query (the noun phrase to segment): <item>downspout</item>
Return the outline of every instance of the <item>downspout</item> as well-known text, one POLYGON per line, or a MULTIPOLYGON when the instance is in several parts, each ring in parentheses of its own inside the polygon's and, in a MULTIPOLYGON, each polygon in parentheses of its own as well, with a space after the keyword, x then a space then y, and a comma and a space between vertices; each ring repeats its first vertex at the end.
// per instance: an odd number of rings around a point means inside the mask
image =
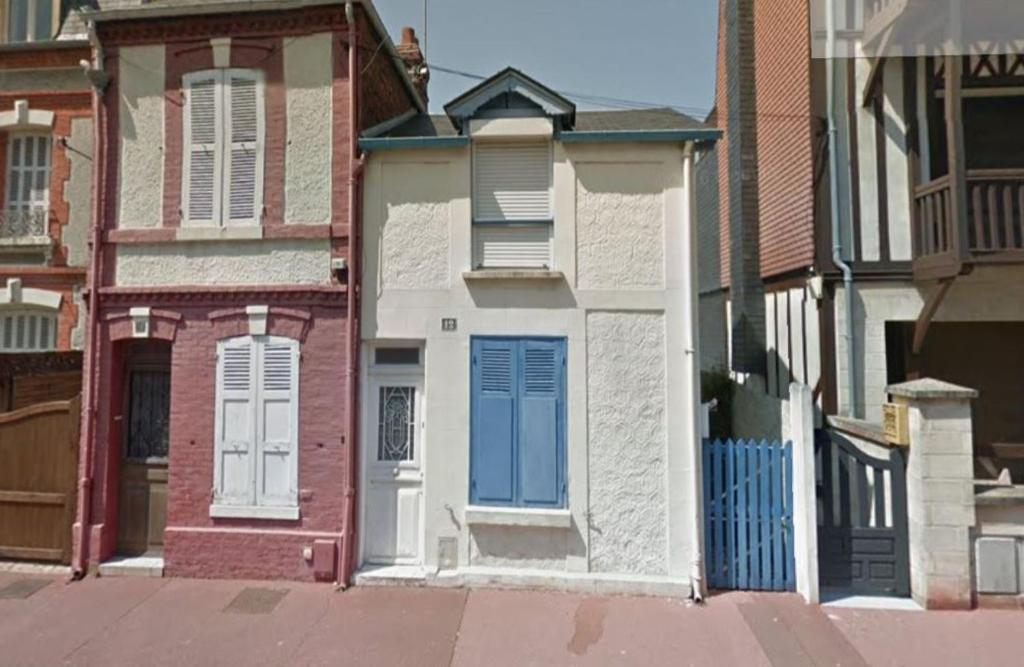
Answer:
POLYGON ((839 212, 838 179, 837 130, 835 120, 836 107, 835 100, 835 60, 834 56, 836 32, 834 0, 827 0, 826 17, 827 29, 826 54, 827 134, 828 132, 831 230, 833 243, 832 250, 832 261, 842 273, 844 286, 846 314, 845 331, 839 332, 846 340, 848 403, 848 416, 857 417, 856 402, 855 339, 854 319, 853 276, 851 267, 842 258, 843 245, 839 212))
POLYGON ((91 194, 92 200, 92 217, 90 233, 90 269, 88 273, 88 312, 87 316, 86 365, 88 372, 85 377, 83 409, 83 424, 80 452, 81 477, 78 485, 77 514, 78 538, 75 542, 72 560, 73 579, 80 579, 86 575, 91 531, 92 499, 97 386, 98 370, 97 365, 99 342, 99 298, 98 294, 102 269, 101 233, 104 204, 102 195, 104 178, 102 172, 105 167, 106 126, 103 99, 107 79, 104 68, 104 53, 95 31, 95 24, 89 21, 88 33, 93 53, 93 63, 86 73, 92 85, 93 149, 91 194))
POLYGON ((693 444, 690 465, 691 476, 690 485, 693 495, 690 503, 693 508, 690 537, 692 552, 690 579, 692 598, 697 602, 701 601, 706 593, 704 570, 703 502, 701 402, 700 387, 697 276, 697 265, 694 188, 694 143, 688 142, 684 148, 683 165, 682 239, 683 265, 681 291, 683 316, 687 324, 683 330, 684 362, 684 375, 687 385, 687 399, 684 408, 688 430, 687 437, 693 444))
POLYGON ((349 230, 346 303, 348 319, 349 352, 346 364, 346 393, 349 410, 346 431, 346 483, 344 505, 344 524, 341 549, 338 560, 338 586, 343 589, 350 585, 354 568, 354 553, 356 546, 356 503, 358 428, 358 399, 357 390, 358 360, 360 349, 360 327, 358 289, 360 283, 358 203, 358 190, 363 163, 358 157, 360 72, 358 65, 358 33, 353 2, 346 2, 345 15, 349 30, 348 45, 349 112, 349 152, 350 160, 348 184, 348 220, 349 230))

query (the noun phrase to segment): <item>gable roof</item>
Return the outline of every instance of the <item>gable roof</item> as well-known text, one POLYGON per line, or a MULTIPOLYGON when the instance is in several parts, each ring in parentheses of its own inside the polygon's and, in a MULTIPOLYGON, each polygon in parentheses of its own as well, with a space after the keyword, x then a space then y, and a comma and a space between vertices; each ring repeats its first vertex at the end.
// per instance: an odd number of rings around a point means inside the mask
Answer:
MULTIPOLYGON (((564 141, 589 142, 612 141, 678 142, 687 141, 702 142, 715 141, 722 133, 718 130, 671 108, 581 111, 576 114, 575 129, 559 131, 555 138, 564 141)), ((449 116, 418 114, 398 125, 375 136, 365 136, 359 140, 361 148, 370 151, 408 148, 455 147, 468 145, 469 137, 461 133, 449 116)))
POLYGON ((570 127, 574 124, 576 115, 576 105, 563 96, 513 67, 509 67, 481 82, 444 106, 446 113, 456 127, 460 128, 465 120, 475 115, 489 103, 504 95, 516 95, 525 98, 538 107, 546 114, 561 120, 563 125, 570 127))

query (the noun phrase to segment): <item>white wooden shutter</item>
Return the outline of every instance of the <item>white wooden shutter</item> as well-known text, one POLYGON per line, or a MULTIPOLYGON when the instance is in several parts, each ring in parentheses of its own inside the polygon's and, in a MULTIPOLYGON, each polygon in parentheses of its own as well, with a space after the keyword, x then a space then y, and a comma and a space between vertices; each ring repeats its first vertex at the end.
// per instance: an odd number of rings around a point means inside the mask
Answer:
POLYGON ((534 225, 474 224, 474 246, 475 266, 481 268, 548 268, 552 267, 551 250, 551 238, 552 224, 534 225))
POLYGON ((535 142, 474 142, 473 191, 474 221, 538 221, 551 220, 552 147, 549 141, 535 142))
POLYGON ((259 456, 257 470, 257 501, 260 506, 287 507, 297 505, 298 381, 299 348, 297 341, 271 336, 260 341, 260 386, 257 424, 259 456))
POLYGON ((224 173, 223 191, 225 195, 225 225, 258 224, 262 207, 262 197, 264 130, 264 112, 262 74, 258 71, 230 69, 225 72, 226 125, 228 129, 227 154, 228 165, 224 173))
POLYGON ((185 94, 183 172, 182 176, 184 220, 186 224, 210 225, 219 223, 221 212, 222 143, 223 127, 223 97, 220 83, 222 73, 210 71, 187 75, 184 80, 185 94))
POLYGON ((221 342, 218 347, 216 436, 215 441, 215 482, 216 504, 250 506, 255 504, 255 428, 256 358, 257 344, 252 338, 246 337, 221 342))

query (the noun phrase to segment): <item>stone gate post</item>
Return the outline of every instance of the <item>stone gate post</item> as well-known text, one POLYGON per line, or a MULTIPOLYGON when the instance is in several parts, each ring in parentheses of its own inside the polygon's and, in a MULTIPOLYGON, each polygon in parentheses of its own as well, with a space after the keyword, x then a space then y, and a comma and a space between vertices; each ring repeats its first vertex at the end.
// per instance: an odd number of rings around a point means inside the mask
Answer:
POLYGON ((969 609, 972 601, 970 535, 975 519, 971 400, 979 396, 977 391, 932 379, 922 379, 887 387, 887 391, 895 403, 906 405, 909 431, 909 453, 907 465, 907 494, 911 590, 913 599, 926 609, 969 609))

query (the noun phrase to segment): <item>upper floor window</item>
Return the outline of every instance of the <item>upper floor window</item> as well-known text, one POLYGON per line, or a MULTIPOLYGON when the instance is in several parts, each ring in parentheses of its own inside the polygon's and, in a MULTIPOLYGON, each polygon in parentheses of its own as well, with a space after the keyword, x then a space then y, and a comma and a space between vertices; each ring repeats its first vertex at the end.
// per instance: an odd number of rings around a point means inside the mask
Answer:
POLYGON ((19 134, 9 134, 7 143, 6 188, 4 215, 0 223, 0 237, 8 238, 45 235, 49 198, 51 140, 48 134, 19 134))
POLYGON ((23 310, 5 310, 0 313, 0 353, 52 351, 56 349, 57 340, 57 312, 38 309, 25 309, 23 310))
POLYGON ((220 69, 193 73, 184 78, 185 98, 182 191, 184 224, 207 226, 258 225, 262 216, 265 115, 263 74, 258 70, 220 69))
POLYGON ((553 162, 551 141, 492 142, 474 141, 473 169, 474 268, 550 268, 552 264, 551 242, 553 227, 552 196, 552 180, 553 162))
POLYGON ((48 40, 52 38, 54 32, 55 0, 10 0, 7 4, 7 41, 11 43, 48 40))

